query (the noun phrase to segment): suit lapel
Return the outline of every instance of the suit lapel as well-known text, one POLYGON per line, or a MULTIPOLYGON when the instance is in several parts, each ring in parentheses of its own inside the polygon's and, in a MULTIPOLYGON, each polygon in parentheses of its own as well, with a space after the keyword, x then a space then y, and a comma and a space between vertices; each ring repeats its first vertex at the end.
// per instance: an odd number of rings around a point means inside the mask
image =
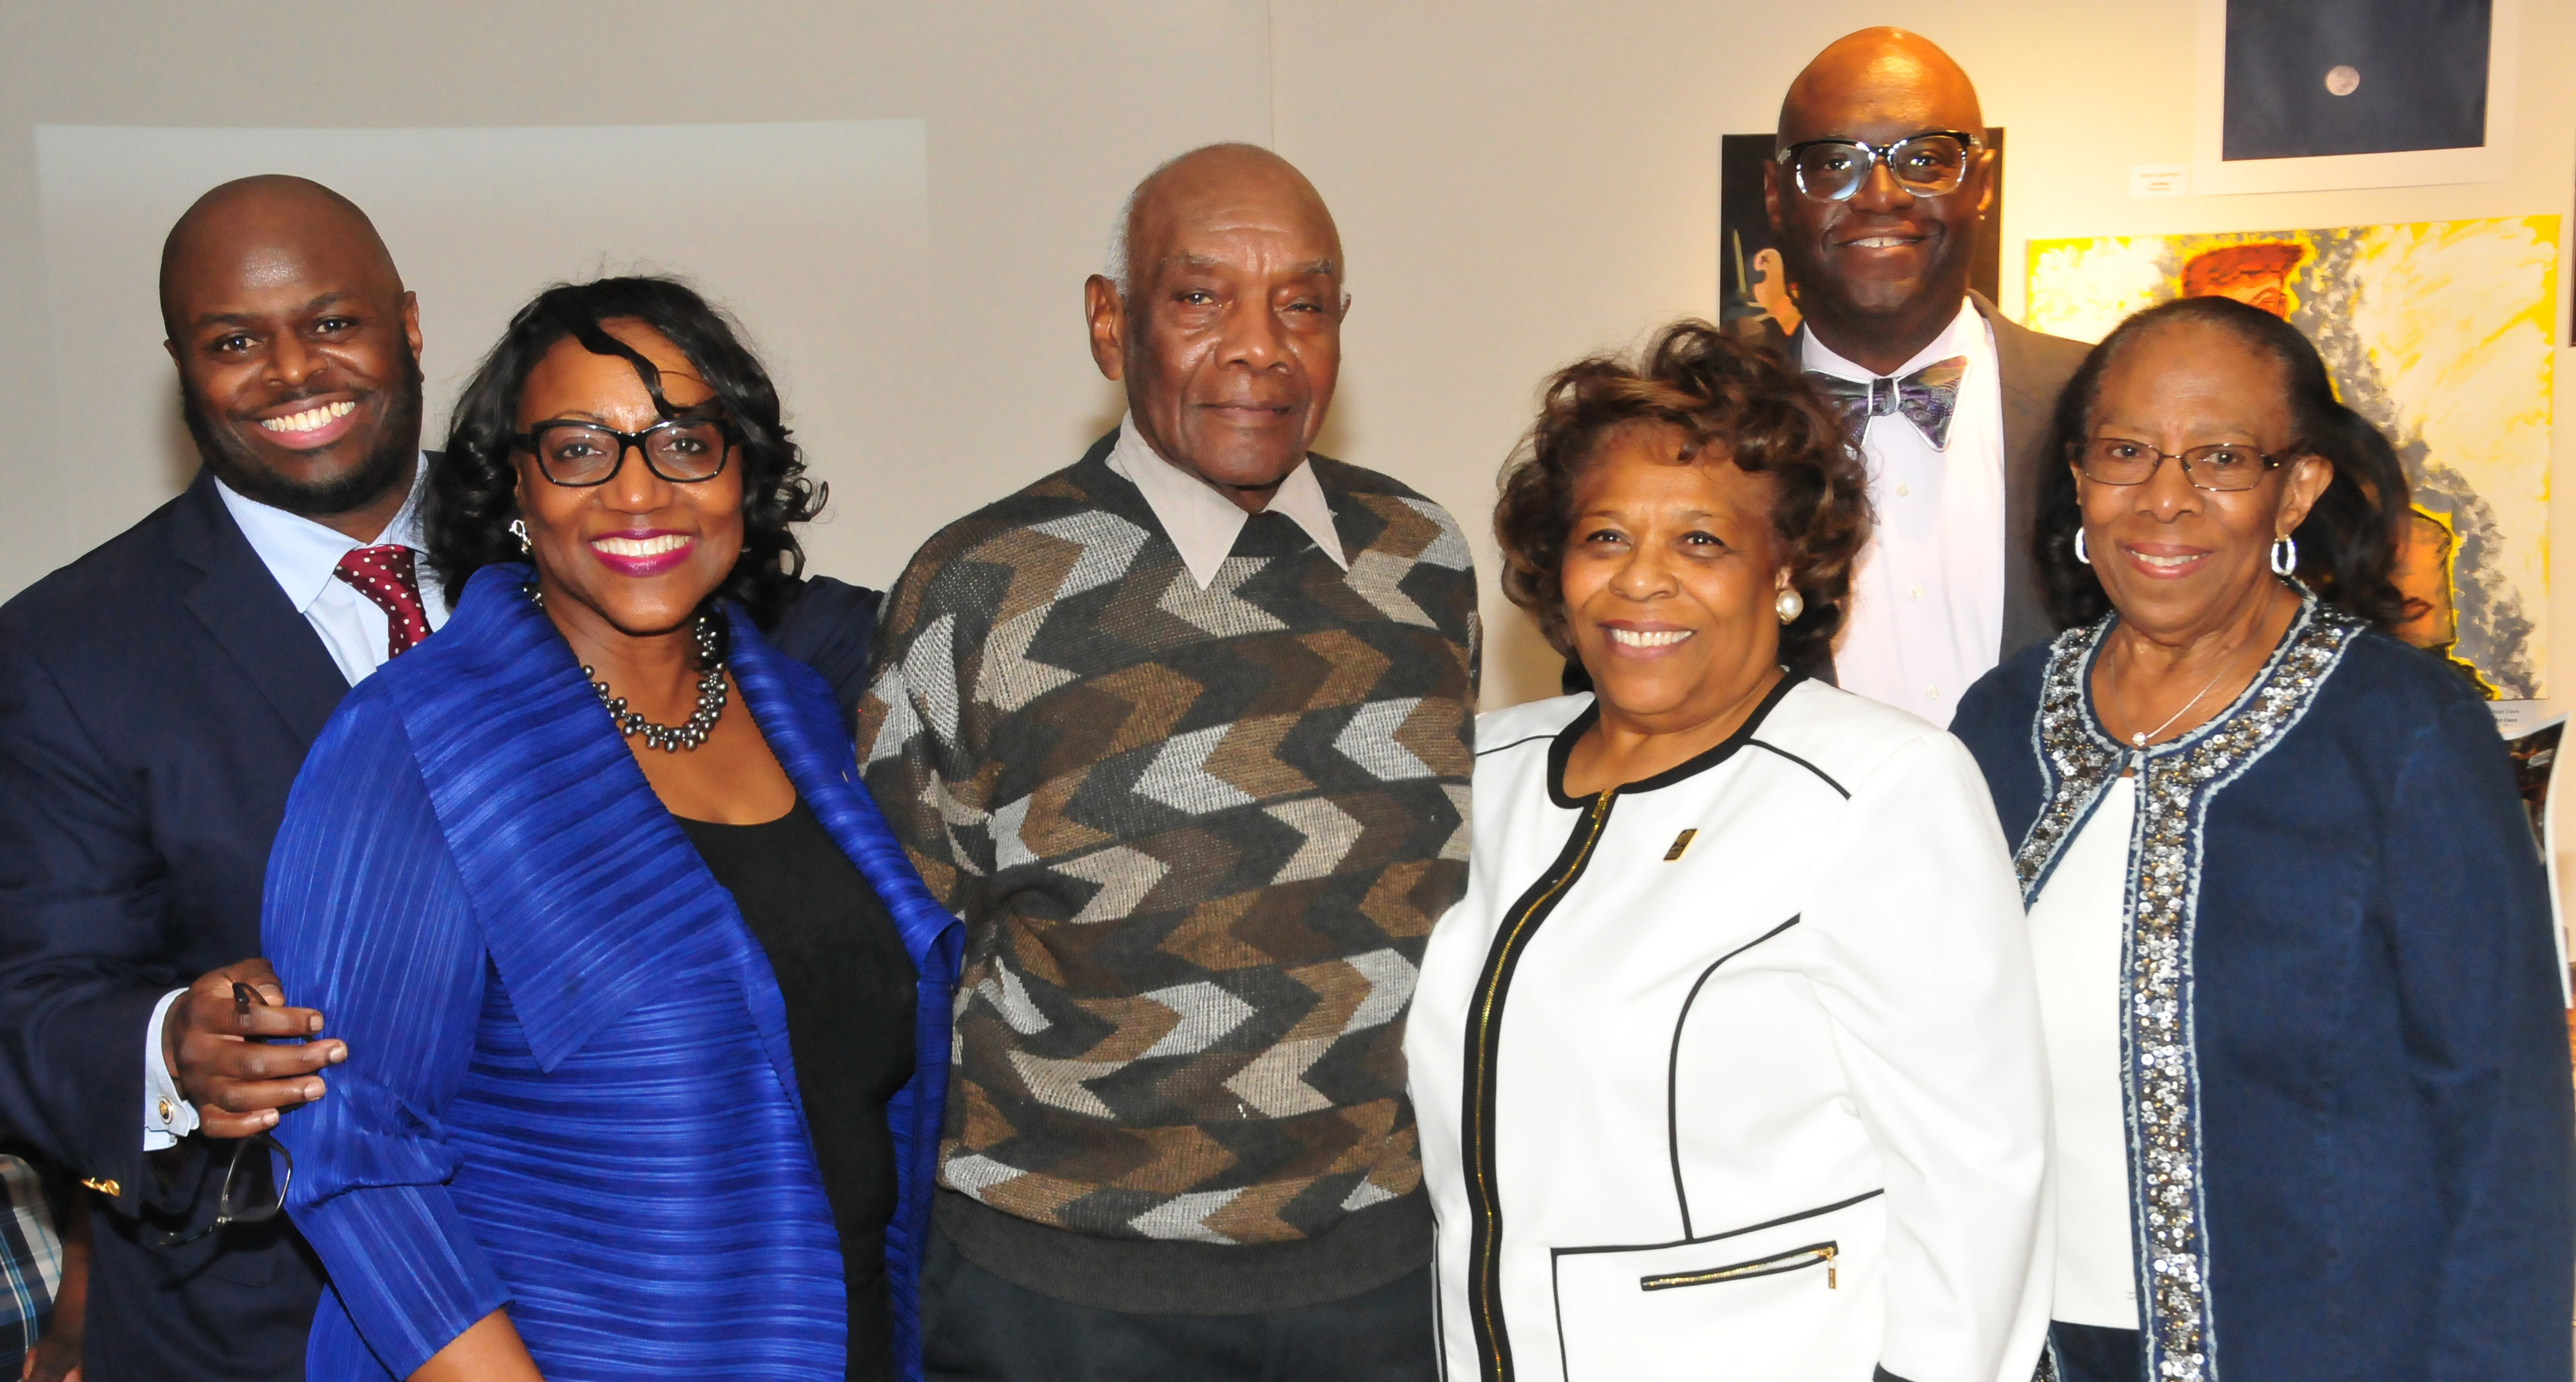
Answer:
POLYGON ((310 747, 349 686, 307 620, 294 608, 224 506, 210 473, 202 470, 174 514, 174 547, 179 558, 201 575, 183 598, 188 611, 205 627, 283 719, 300 746, 310 747))
POLYGON ((2034 514, 2042 468, 2047 462, 2057 400, 2072 366, 2057 369, 2038 349, 2047 339, 2003 317, 1992 302, 1972 292, 1971 301, 1990 326, 1995 343, 2001 389, 2005 455, 2006 522, 2005 585, 1999 660, 2057 631, 2039 596, 2031 548, 2034 514))
POLYGON ((2040 599, 2040 583, 2030 555, 2033 507, 2040 497, 2040 470, 2049 465, 2048 439, 2055 429, 2059 395, 2087 352, 2083 344, 2039 334, 2005 316, 1979 294, 1967 294, 1994 333, 1994 365, 2004 385, 2004 639, 1998 657, 2009 657, 2059 631, 2040 599))

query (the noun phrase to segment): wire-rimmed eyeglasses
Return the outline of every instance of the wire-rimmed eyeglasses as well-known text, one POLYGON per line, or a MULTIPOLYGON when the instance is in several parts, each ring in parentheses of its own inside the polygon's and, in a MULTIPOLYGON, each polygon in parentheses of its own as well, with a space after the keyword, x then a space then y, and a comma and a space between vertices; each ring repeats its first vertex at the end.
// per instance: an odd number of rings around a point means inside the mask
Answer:
POLYGON ((1817 201, 1847 201, 1867 183, 1873 165, 1885 166, 1900 188, 1917 197, 1947 195, 1963 184, 1973 156, 1985 146, 1981 136, 1963 131, 1926 131, 1880 147, 1851 138, 1832 137, 1801 141, 1779 150, 1774 160, 1791 170, 1800 193, 1817 201))
POLYGON ((2267 455, 2249 443, 2222 443, 2189 448, 2184 453, 2167 453, 2135 439, 2099 436, 2086 444, 2076 464, 2081 474, 2097 483, 2124 486, 2146 483, 2165 459, 2177 460, 2192 487, 2214 492, 2234 492, 2255 488, 2266 474, 2301 453, 2297 443, 2267 455))

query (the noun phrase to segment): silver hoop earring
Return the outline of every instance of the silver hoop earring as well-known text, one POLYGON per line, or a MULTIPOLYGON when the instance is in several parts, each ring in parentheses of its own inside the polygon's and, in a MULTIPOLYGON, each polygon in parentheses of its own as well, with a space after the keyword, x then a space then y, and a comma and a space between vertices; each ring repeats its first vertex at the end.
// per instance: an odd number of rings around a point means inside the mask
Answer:
POLYGON ((2285 578, 2294 577, 2297 567, 2297 548, 2293 538, 2285 535, 2277 538, 2270 551, 2270 568, 2274 574, 2285 578))
POLYGON ((1783 587, 1775 598, 1775 610, 1781 624, 1785 626, 1794 622, 1804 612, 1804 599, 1794 587, 1783 587))
POLYGON ((523 520, 513 518, 508 525, 508 530, 516 539, 523 555, 533 556, 533 544, 523 520))
POLYGON ((2075 558, 2080 564, 2090 565, 2085 533, 2080 525, 2073 542, 2073 550, 2075 558))

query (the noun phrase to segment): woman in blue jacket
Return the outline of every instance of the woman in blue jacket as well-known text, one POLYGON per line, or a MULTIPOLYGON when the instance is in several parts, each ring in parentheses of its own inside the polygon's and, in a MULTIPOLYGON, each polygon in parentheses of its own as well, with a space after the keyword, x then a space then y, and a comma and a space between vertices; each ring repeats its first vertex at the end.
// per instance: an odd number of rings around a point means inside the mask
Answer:
POLYGON ((2063 456, 2035 506, 2037 562, 2066 633, 2005 663, 1969 692, 1952 727, 1985 771, 2025 888, 2055 1098, 2058 1239, 2051 1343, 2065 1382, 2273 1382, 2570 1377, 2568 1307, 2576 1295, 2576 1220, 2570 1212, 2571 1101, 2556 952, 2541 860, 2486 706, 2444 664, 2385 633, 2402 609, 2390 575, 2407 480, 2389 443, 2337 399, 2316 350, 2289 324, 2229 299, 2197 297, 2136 315, 2098 346, 2064 391, 2056 426, 2063 456))
POLYGON ((270 869, 263 939, 284 983, 327 1012, 350 1051, 324 1100, 285 1119, 275 1136, 294 1158, 287 1207, 331 1274, 307 1353, 314 1379, 702 1376, 826 1379, 918 1376, 914 1292, 944 1085, 955 924, 923 890, 854 775, 854 752, 828 686, 763 642, 801 563, 790 527, 819 508, 764 372, 716 312, 678 283, 632 277, 550 289, 521 312, 465 393, 432 480, 431 559, 460 601, 442 632, 352 690, 316 745, 295 787, 270 869))

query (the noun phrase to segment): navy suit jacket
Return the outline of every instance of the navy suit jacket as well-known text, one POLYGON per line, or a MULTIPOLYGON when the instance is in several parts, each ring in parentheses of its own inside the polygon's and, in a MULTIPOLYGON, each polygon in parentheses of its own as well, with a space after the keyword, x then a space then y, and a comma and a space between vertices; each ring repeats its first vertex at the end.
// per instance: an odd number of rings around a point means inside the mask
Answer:
MULTIPOLYGON (((291 783, 347 685, 316 634, 283 594, 202 473, 186 491, 119 536, 0 606, 0 1126, 98 1188, 85 1370, 88 1382, 220 1382, 298 1377, 321 1276, 310 1251, 281 1219, 162 1250, 150 1228, 209 1221, 226 1162, 201 1136, 148 1158, 142 1150, 143 1036, 159 995, 221 965, 259 954, 262 878, 291 783)), ((814 581, 777 632, 779 651, 817 661, 846 707, 859 695, 877 595, 830 581, 814 581)))

